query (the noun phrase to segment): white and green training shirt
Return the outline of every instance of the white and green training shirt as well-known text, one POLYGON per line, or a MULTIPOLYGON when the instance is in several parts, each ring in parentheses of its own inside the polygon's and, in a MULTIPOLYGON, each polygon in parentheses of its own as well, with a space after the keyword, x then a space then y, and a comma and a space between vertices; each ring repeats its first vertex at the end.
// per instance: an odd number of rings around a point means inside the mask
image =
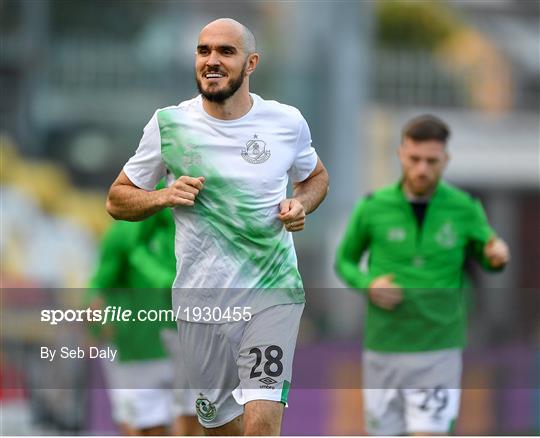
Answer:
MULTIPOLYGON (((153 190, 158 181, 169 171, 174 179, 183 175, 206 178, 203 189, 199 194, 193 207, 174 207, 176 227, 175 249, 177 261, 177 273, 174 283, 173 308, 220 307, 222 311, 237 306, 250 307, 253 313, 277 304, 300 303, 305 301, 302 283, 297 267, 297 261, 292 236, 278 219, 279 204, 286 196, 288 179, 297 182, 305 180, 315 168, 318 156, 312 147, 309 126, 296 108, 273 101, 267 101, 252 93, 253 103, 251 110, 241 118, 233 120, 222 120, 211 117, 203 108, 201 96, 157 111, 145 128, 137 151, 124 167, 124 172, 135 185, 146 190, 153 190)), ((179 317, 185 319, 186 315, 181 311, 179 317)))

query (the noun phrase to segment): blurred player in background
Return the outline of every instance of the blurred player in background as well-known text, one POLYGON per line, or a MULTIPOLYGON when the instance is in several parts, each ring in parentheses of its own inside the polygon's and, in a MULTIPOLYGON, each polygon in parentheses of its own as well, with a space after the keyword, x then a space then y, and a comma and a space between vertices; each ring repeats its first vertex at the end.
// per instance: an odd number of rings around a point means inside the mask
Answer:
MULTIPOLYGON (((109 341, 117 348, 119 358, 115 362, 103 361, 113 412, 113 418, 125 435, 197 435, 202 432, 196 417, 194 405, 196 395, 186 389, 187 383, 179 365, 178 342, 171 342, 171 337, 176 341, 176 324, 174 320, 153 321, 137 321, 107 323, 104 330, 111 332, 109 341)), ((89 295, 94 307, 116 306, 132 310, 135 316, 140 309, 149 310, 171 309, 171 287, 175 273, 174 238, 174 224, 171 212, 167 208, 143 222, 134 223, 119 221, 113 224, 103 238, 99 263, 98 267, 90 283, 89 295)))
POLYGON ((441 177, 449 159, 446 145, 450 132, 446 124, 435 117, 428 115, 415 118, 405 125, 398 153, 402 168, 402 180, 359 200, 337 253, 336 270, 349 287, 366 290, 368 301, 363 360, 364 398, 367 431, 374 435, 427 434, 448 434, 453 428, 459 410, 461 366, 461 352, 466 340, 466 308, 463 294, 464 264, 467 255, 473 255, 486 270, 501 270, 510 258, 507 246, 490 227, 481 204, 466 193, 442 181, 441 177), (359 261, 369 251, 367 269, 359 269, 359 261))
POLYGON ((326 194, 328 185, 327 173, 312 146, 308 124, 297 109, 274 101, 267 101, 249 91, 249 79, 259 61, 252 32, 233 19, 219 19, 205 26, 200 34, 195 56, 195 76, 200 95, 176 106, 158 110, 146 127, 137 152, 125 166, 109 192, 108 211, 116 219, 141 220, 167 207, 174 207, 178 269, 174 294, 174 309, 181 308, 179 327, 181 350, 184 354, 190 385, 201 390, 197 403, 197 414, 207 433, 221 435, 276 435, 280 433, 283 409, 288 397, 296 339, 305 298, 291 233, 303 230, 306 215, 315 210, 326 194), (177 178, 167 189, 152 191, 167 169, 177 178), (292 198, 286 198, 289 177, 294 185, 292 198), (206 309, 212 311, 203 320, 198 316, 206 309))

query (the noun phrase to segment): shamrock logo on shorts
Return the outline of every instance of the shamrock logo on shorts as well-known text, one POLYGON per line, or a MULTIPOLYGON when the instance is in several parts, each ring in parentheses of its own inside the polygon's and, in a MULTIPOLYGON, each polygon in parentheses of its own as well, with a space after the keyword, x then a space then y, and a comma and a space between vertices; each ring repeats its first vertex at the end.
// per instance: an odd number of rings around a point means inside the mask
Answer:
POLYGON ((200 392, 199 397, 196 401, 196 409, 197 415, 202 419, 200 420, 208 422, 215 419, 217 414, 217 410, 214 403, 211 402, 200 392))

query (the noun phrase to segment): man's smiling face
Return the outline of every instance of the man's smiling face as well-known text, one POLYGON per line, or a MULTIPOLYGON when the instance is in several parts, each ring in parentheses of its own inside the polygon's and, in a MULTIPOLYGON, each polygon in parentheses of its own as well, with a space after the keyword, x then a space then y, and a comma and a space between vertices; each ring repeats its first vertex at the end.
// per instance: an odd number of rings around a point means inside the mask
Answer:
POLYGON ((196 54, 195 71, 197 86, 204 98, 210 101, 221 103, 233 95, 244 83, 249 56, 245 51, 241 29, 228 23, 214 22, 205 27, 200 34, 196 54))

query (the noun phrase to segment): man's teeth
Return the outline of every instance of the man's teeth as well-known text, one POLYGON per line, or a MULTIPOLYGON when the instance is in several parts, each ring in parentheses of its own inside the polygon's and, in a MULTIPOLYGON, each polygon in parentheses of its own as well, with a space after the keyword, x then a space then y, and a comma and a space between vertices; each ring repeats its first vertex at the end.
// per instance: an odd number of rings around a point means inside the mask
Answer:
POLYGON ((206 78, 220 78, 224 76, 223 74, 217 73, 208 73, 207 75, 206 73, 206 78))

